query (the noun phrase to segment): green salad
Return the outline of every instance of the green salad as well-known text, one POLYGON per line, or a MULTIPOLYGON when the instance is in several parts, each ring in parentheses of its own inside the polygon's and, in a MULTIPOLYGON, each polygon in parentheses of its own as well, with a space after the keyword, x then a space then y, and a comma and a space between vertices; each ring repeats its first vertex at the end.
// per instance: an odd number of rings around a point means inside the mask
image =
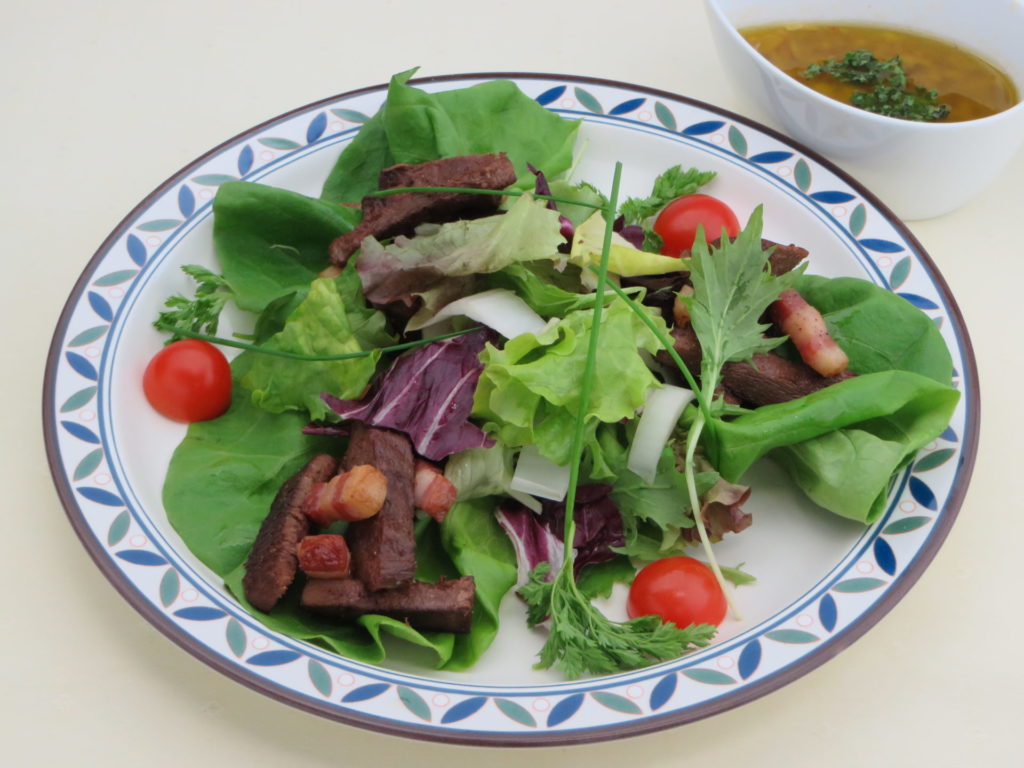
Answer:
POLYGON ((385 660, 389 635, 425 649, 435 668, 464 671, 482 657, 498 631, 501 601, 522 599, 524 620, 549 631, 538 663, 571 677, 629 669, 671 658, 712 641, 715 621, 674 622, 641 613, 626 622, 609 621, 590 602, 619 583, 630 584, 644 564, 701 551, 723 596, 749 576, 716 564, 711 544, 750 525, 740 506, 752 490, 741 485, 745 472, 763 456, 777 462, 808 497, 828 512, 869 524, 883 512, 893 478, 947 426, 957 401, 949 352, 932 321, 905 300, 861 279, 816 277, 801 267, 774 275, 761 242, 761 208, 731 237, 707 242, 702 232, 681 257, 658 254, 657 212, 673 199, 696 194, 715 174, 667 168, 647 200, 618 200, 619 167, 610 190, 570 179, 580 124, 549 112, 505 80, 431 94, 410 86, 405 73, 392 78, 385 104, 344 148, 316 198, 252 182, 223 183, 213 203, 217 271, 186 267, 197 283, 196 297, 172 297, 156 325, 178 339, 195 337, 244 348, 231 362, 231 407, 218 418, 192 423, 171 461, 162 494, 169 521, 194 553, 267 628, 370 664, 385 660), (434 582, 472 574, 476 590, 471 632, 419 631, 398 618, 370 614, 344 623, 305 612, 294 588, 267 614, 248 605, 242 585, 246 559, 278 490, 312 455, 344 451, 345 411, 358 405, 361 420, 407 433, 418 454, 441 469, 459 494, 441 523, 426 514, 416 518, 416 580, 434 582), (516 175, 493 214, 425 226, 408 236, 366 239, 344 265, 329 266, 330 244, 359 225, 364 197, 375 195, 383 168, 487 153, 505 153, 516 175), (795 399, 756 407, 721 396, 724 372, 766 353, 798 364, 800 352, 782 335, 768 333, 764 315, 784 291, 796 291, 818 312, 855 371, 795 399), (252 317, 246 338, 216 338, 217 315, 229 303, 252 317), (700 345, 700 360, 682 360, 677 330, 688 323, 700 345), (644 413, 674 413, 660 441, 645 437, 644 413), (511 304, 527 331, 502 334, 497 309, 511 304), (655 411, 656 392, 681 394, 674 411, 655 411), (535 494, 519 481, 532 462, 535 494), (402 423, 385 420, 384 411, 407 413, 402 423), (443 405, 464 415, 436 417, 443 405), (448 370, 469 371, 456 384, 448 370))

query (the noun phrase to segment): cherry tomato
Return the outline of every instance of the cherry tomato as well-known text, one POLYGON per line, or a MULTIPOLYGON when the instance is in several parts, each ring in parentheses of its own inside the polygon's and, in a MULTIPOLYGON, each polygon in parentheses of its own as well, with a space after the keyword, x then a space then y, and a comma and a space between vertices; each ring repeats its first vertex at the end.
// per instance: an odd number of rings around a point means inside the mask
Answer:
POLYGON ((728 206, 716 198, 702 194, 692 194, 678 198, 667 205, 658 215, 653 226, 654 231, 663 239, 662 255, 677 256, 691 248, 695 240, 698 226, 702 224, 706 239, 712 241, 720 237, 724 227, 729 237, 735 237, 740 228, 736 216, 728 206))
POLYGON ((168 344, 152 358, 143 375, 143 389, 148 400, 155 410, 173 420, 185 422, 201 421, 215 418, 226 411, 231 402, 231 374, 230 367, 223 353, 214 346, 201 340, 185 339, 168 344))
POLYGON ((727 606, 725 596, 710 567, 698 560, 683 556, 674 556, 655 561, 640 570, 631 585, 627 601, 627 611, 630 619, 648 615, 657 615, 681 628, 694 624, 706 623, 718 626, 725 617, 727 606))

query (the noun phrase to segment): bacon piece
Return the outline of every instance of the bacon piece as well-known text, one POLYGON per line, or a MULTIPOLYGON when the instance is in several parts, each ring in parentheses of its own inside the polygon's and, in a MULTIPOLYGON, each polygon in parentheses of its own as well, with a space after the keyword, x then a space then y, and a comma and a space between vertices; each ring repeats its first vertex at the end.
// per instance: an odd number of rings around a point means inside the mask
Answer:
POLYGON ((692 285, 686 284, 681 287, 673 303, 672 313, 676 325, 684 325, 689 323, 690 319, 689 308, 681 298, 694 296, 694 289, 692 285))
POLYGON ((313 487, 306 500, 304 511, 311 520, 321 526, 326 526, 333 522, 340 521, 352 522, 366 519, 380 512, 387 495, 388 485, 386 476, 371 465, 356 465, 349 470, 313 487))
POLYGON ((456 500, 457 490, 436 466, 425 461, 418 459, 415 464, 414 487, 414 503, 416 507, 423 510, 439 523, 443 521, 447 513, 456 500))
POLYGON ((818 310, 812 306, 794 289, 787 289, 781 293, 779 298, 771 306, 769 310, 772 319, 783 333, 789 336, 804 362, 822 376, 829 377, 836 376, 845 371, 849 363, 848 357, 829 334, 824 319, 818 310))
POLYGON ((304 537, 299 543, 297 555, 300 569, 310 578, 345 578, 350 574, 351 558, 347 543, 342 535, 334 534, 322 534, 304 537))

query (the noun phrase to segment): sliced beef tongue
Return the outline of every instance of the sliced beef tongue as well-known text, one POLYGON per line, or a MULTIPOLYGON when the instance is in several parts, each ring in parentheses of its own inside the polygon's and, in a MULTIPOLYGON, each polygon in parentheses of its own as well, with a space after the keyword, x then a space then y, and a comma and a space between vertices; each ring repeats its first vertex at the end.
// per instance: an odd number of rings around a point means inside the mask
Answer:
POLYGON ((309 522, 303 511, 303 504, 314 483, 327 482, 337 471, 337 460, 330 455, 316 455, 283 485, 272 503, 268 516, 264 519, 246 564, 246 573, 243 579, 243 588, 247 600, 260 611, 269 612, 283 595, 294 579, 298 569, 297 547, 302 538, 309 533, 309 522))
POLYGON ((473 576, 465 576, 458 579, 431 583, 414 581, 394 589, 372 592, 358 579, 309 579, 302 593, 301 605, 309 611, 346 620, 352 620, 367 614, 378 614, 404 621, 416 629, 462 633, 470 632, 475 592, 473 576))
POLYGON ((808 250, 793 244, 781 244, 762 238, 761 245, 763 250, 767 250, 770 246, 775 246, 775 250, 768 256, 772 274, 778 276, 793 270, 800 262, 808 256, 808 250))
POLYGON ((414 510, 414 456, 409 438, 401 433, 367 426, 361 422, 354 422, 347 450, 342 460, 342 469, 347 470, 359 464, 371 464, 387 477, 388 492, 383 506, 379 513, 365 520, 350 524, 345 535, 352 555, 354 575, 371 591, 390 589, 406 585, 412 580, 415 569, 414 510))
MULTIPOLYGON (((793 270, 809 254, 808 250, 794 244, 780 244, 768 239, 761 238, 761 249, 765 251, 774 246, 774 250, 768 258, 772 274, 777 276, 793 270)), ((710 246, 716 247, 720 246, 721 238, 708 242, 710 246)), ((680 256, 687 257, 691 255, 689 251, 685 251, 680 256)))
POLYGON ((801 362, 794 362, 772 353, 760 353, 753 356, 752 362, 731 362, 723 365, 722 378, 726 389, 736 395, 743 403, 753 406, 758 406, 790 401, 810 394, 830 385, 851 377, 856 374, 848 372, 832 377, 823 377, 801 362))
MULTIPOLYGON (((330 246, 330 257, 333 264, 343 266, 350 255, 358 249, 364 238, 371 235, 380 239, 402 235, 412 235, 416 226, 426 222, 439 223, 464 218, 472 218, 494 212, 500 203, 500 196, 467 193, 402 193, 384 197, 364 197, 362 202, 363 220, 354 230, 335 239, 330 246)), ((379 176, 379 189, 438 186, 501 190, 515 182, 517 173, 504 153, 461 156, 442 159, 414 165, 403 164, 384 169, 379 176)))

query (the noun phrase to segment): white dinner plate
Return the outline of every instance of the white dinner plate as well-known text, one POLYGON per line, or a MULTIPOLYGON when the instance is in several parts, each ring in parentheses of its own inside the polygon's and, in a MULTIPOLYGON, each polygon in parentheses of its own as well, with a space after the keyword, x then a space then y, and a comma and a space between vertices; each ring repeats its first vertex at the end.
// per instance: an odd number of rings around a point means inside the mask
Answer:
MULTIPOLYGON (((525 627, 523 605, 512 595, 505 597, 497 641, 471 671, 442 673, 416 665, 416 656, 399 649, 386 667, 362 664, 268 630, 238 605, 217 577, 190 554, 166 520, 160 489, 171 453, 186 429, 159 417, 146 405, 140 385, 143 368, 164 340, 150 325, 167 295, 192 290, 178 266, 194 262, 214 266, 211 202, 218 185, 234 178, 263 182, 315 196, 339 153, 386 97, 381 85, 325 99, 254 127, 202 156, 162 184, 117 226, 88 264, 70 296, 53 337, 46 377, 44 411, 47 451, 57 487, 72 524, 96 563, 127 600, 161 631, 206 663, 267 695, 315 713, 383 732, 459 743, 529 745, 595 741, 675 726, 734 707, 778 688, 826 661, 872 626, 913 585, 941 545, 960 507, 973 466, 978 432, 978 379, 967 332, 948 288, 918 241, 876 198, 820 156, 746 118, 673 94, 623 83, 567 75, 475 74, 413 80, 414 85, 435 92, 502 77, 516 82, 525 93, 565 118, 580 119, 581 160, 573 175, 608 190, 615 160, 624 163, 622 195, 646 195, 655 176, 674 163, 718 171, 707 191, 728 201, 743 222, 758 204, 765 204, 765 237, 810 249, 810 273, 861 277, 901 295, 933 319, 950 349, 961 399, 949 427, 896 479, 886 511, 870 528, 827 514, 802 497, 774 465, 763 461, 748 473, 754 526, 715 547, 723 565, 742 564, 758 581, 735 591, 742 619, 727 619, 713 645, 683 658, 628 673, 569 682, 532 666, 544 636, 525 627)), ((615 616, 624 613, 619 592, 604 607, 615 616)))

